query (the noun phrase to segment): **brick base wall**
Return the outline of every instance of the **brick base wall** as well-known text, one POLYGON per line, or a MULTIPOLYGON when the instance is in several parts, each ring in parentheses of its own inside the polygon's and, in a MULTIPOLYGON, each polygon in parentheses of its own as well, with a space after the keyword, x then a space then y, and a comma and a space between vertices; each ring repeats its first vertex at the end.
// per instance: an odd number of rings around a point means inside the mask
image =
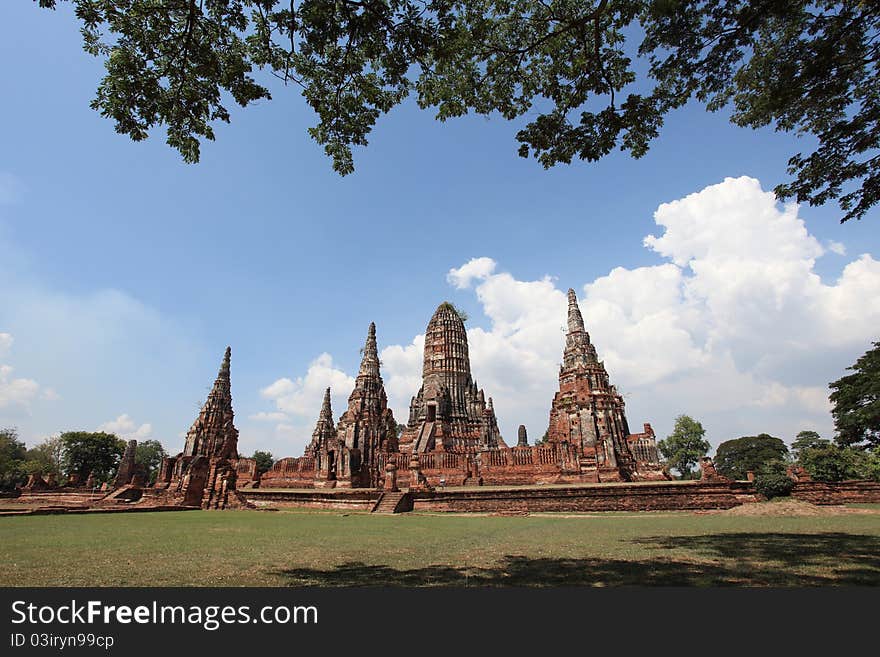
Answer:
MULTIPOLYGON (((538 487, 484 488, 465 490, 454 488, 413 492, 414 510, 448 512, 512 512, 561 511, 566 512, 619 511, 686 510, 727 509, 744 503, 757 501, 758 497, 748 482, 701 484, 697 482, 669 482, 665 481, 624 484, 592 485, 544 488, 538 487)), ((249 489, 241 492, 249 502, 280 507, 301 507, 369 510, 378 498, 379 491, 363 489, 343 489, 290 491, 273 489, 249 489)))
POLYGON ((810 482, 797 482, 790 496, 804 501, 819 505, 832 505, 848 503, 880 503, 880 482, 863 481, 827 482, 808 481, 810 482))
POLYGON ((103 492, 93 493, 87 491, 67 490, 62 490, 56 489, 49 491, 22 491, 20 495, 10 501, 27 505, 54 506, 88 506, 93 504, 102 499, 107 494, 103 492))
POLYGON ((380 495, 379 491, 367 489, 343 489, 292 491, 273 489, 248 489, 240 492, 249 502, 258 506, 267 505, 280 508, 291 507, 320 508, 359 510, 371 510, 380 495))
POLYGON ((566 488, 490 489, 470 491, 439 490, 414 493, 414 507, 415 511, 482 512, 522 512, 555 511, 583 512, 614 511, 693 510, 728 509, 744 503, 758 501, 751 484, 740 482, 703 485, 696 482, 658 482, 634 484, 583 486, 566 488))

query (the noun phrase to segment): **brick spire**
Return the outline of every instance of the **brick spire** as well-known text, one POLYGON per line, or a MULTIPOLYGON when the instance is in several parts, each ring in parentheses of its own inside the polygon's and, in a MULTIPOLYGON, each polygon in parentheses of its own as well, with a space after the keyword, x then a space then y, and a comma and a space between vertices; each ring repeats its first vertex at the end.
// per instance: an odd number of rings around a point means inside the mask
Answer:
POLYGON ((341 417, 336 427, 336 441, 350 450, 358 449, 360 453, 357 461, 350 463, 351 469, 349 475, 364 485, 375 486, 378 482, 380 465, 377 455, 383 450, 387 451, 392 439, 396 450, 396 424, 391 411, 387 405, 387 398, 380 372, 375 323, 370 323, 361 365, 354 387, 348 399, 348 407, 341 417))
POLYGON ((363 356, 359 372, 359 376, 379 376, 379 362, 376 337, 376 330, 375 323, 371 322, 369 326, 368 334, 363 352, 363 356))
POLYGON ((312 435, 312 440, 306 449, 306 454, 314 455, 321 449, 327 447, 329 441, 335 439, 336 435, 336 430, 332 416, 331 401, 331 390, 328 386, 325 391, 322 406, 319 417, 312 435))
POLYGON ((598 359, 595 347, 591 344, 589 334, 585 329, 583 318, 579 308, 576 294, 573 289, 568 289, 568 332, 566 336, 566 345, 564 355, 564 368, 569 368, 581 365, 598 365, 598 359))
POLYGON ((234 417, 232 405, 230 370, 231 348, 227 346, 221 366, 213 386, 198 416, 188 432, 184 452, 188 456, 202 456, 228 458, 237 458, 237 444, 238 432, 233 423, 234 417))
POLYGON ((579 308, 576 294, 574 290, 569 288, 567 295, 568 297, 568 329, 569 333, 580 332, 584 332, 585 328, 583 318, 579 308))
POLYGON ((227 346, 221 366, 214 384, 215 389, 221 388, 228 393, 231 389, 231 379, 230 375, 231 357, 231 347, 227 346))
POLYGON ((387 407, 387 398, 381 376, 376 337, 376 330, 375 323, 370 323, 359 372, 356 378, 354 388, 349 397, 349 409, 340 420, 339 429, 353 418, 359 417, 367 408, 379 416, 387 407))
POLYGON ((326 388, 323 400, 322 407, 319 417, 319 419, 328 420, 332 423, 331 395, 331 387, 326 388))

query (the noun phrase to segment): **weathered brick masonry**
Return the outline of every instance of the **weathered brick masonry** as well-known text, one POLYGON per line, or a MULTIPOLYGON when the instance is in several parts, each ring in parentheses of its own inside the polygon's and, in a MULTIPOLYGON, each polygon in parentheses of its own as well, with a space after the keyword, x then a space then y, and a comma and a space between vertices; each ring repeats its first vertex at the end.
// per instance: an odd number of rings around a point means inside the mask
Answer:
POLYGON ((796 483, 791 494, 794 498, 819 505, 833 505, 849 503, 880 503, 880 482, 865 481, 825 482, 808 481, 796 483))
MULTIPOLYGON (((706 484, 695 482, 640 482, 636 483, 540 487, 518 487, 504 488, 486 487, 437 489, 413 492, 414 511, 503 513, 514 512, 592 512, 615 511, 702 510, 726 509, 759 499, 749 482, 721 482, 706 484)), ((325 491, 294 491, 262 489, 244 491, 248 500, 260 506, 337 508, 342 509, 367 509, 378 499, 380 492, 360 489, 325 491)))
POLYGON ((647 482, 634 484, 613 484, 564 488, 529 489, 438 490, 414 493, 414 511, 476 512, 537 512, 544 511, 565 512, 692 510, 726 509, 757 500, 751 485, 739 482, 702 485, 697 482, 647 482))
POLYGON ((235 426, 232 403, 230 369, 231 349, 227 347, 219 372, 205 403, 187 434, 183 452, 163 460, 154 486, 144 490, 144 501, 153 504, 186 506, 210 509, 238 508, 248 504, 237 490, 254 482, 257 478, 256 464, 252 459, 240 458, 237 450, 238 432, 235 426))
POLYGON ((368 489, 302 490, 296 490, 262 489, 258 488, 247 490, 243 492, 248 501, 259 507, 268 506, 279 508, 298 507, 369 511, 382 494, 377 490, 368 489))
POLYGON ((645 424, 642 433, 630 434, 623 398, 613 385, 587 334, 574 290, 569 290, 568 329, 559 380, 559 389, 552 402, 546 444, 528 446, 526 427, 520 426, 516 448, 508 447, 499 430, 493 402, 472 378, 467 337, 463 319, 451 303, 441 303, 426 327, 422 385, 411 401, 408 422, 398 442, 380 371, 375 326, 371 324, 361 366, 347 409, 334 427, 329 388, 326 392, 313 437, 302 457, 281 459, 261 478, 260 488, 285 488, 384 487, 387 468, 392 463, 399 487, 420 490, 438 486, 521 485, 666 480, 670 478, 662 469, 651 424, 645 424))

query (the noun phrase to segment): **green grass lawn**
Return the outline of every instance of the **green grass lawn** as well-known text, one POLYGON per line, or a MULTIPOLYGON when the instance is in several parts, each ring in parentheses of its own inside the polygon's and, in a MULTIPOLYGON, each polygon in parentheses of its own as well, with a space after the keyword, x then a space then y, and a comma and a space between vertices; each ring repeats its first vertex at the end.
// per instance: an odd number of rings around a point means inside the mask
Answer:
POLYGON ((728 516, 715 514, 662 513, 513 517, 411 514, 384 516, 363 514, 287 512, 264 513, 243 511, 0 517, 0 586, 288 585, 301 586, 384 585, 514 585, 521 586, 594 585, 750 585, 804 586, 850 584, 880 584, 880 513, 805 517, 728 516))

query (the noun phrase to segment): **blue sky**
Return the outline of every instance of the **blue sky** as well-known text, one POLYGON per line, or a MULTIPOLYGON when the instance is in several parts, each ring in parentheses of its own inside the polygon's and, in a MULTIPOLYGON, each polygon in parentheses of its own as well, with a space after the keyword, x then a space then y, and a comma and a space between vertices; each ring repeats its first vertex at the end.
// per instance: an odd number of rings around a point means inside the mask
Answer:
POLYGON ((381 119, 367 147, 355 153, 356 173, 341 179, 306 131, 316 120, 295 89, 272 85, 274 100, 232 111, 232 124, 216 126, 217 142, 203 145, 201 164, 185 165, 158 132, 149 141, 134 144, 88 107, 102 73, 101 63, 85 54, 69 6, 50 13, 22 0, 0 8, 0 82, 7 95, 0 108, 0 335, 0 366, 9 367, 0 382, 0 426, 15 425, 29 443, 61 430, 106 428, 158 440, 177 452, 229 343, 233 349, 233 392, 243 451, 267 447, 277 456, 299 455, 320 407, 317 390, 334 382, 334 412, 341 413, 369 321, 377 322, 380 347, 400 346, 387 354, 390 399, 398 416, 417 387, 417 339, 438 303, 448 298, 469 312, 475 376, 494 400, 506 438, 524 421, 534 437, 544 432, 555 375, 556 336, 529 307, 556 310, 563 290, 574 286, 583 300, 585 318, 612 376, 627 393, 631 426, 647 421, 665 433, 679 412, 703 419, 713 443, 747 432, 775 431, 787 440, 808 424, 829 433, 830 418, 815 394, 876 340, 876 300, 880 295, 873 256, 880 254, 879 212, 841 226, 837 207, 800 207, 793 219, 748 186, 717 187, 727 178, 751 177, 766 191, 785 179, 785 162, 803 143, 788 135, 737 128, 694 104, 670 116, 661 137, 641 161, 616 153, 600 163, 543 168, 516 155, 516 124, 473 116, 441 124, 409 102, 381 119), (750 255, 764 241, 758 219, 736 252, 717 257, 719 244, 740 233, 713 215, 743 211, 779 225, 772 248, 800 244, 782 277, 769 256, 753 263, 756 272, 726 297, 705 273, 750 255), (659 206, 707 189, 701 206, 711 257, 682 251, 689 224, 677 214, 665 228, 654 221, 659 206), (686 276, 670 283, 681 294, 645 319, 632 290, 663 300, 658 273, 686 276), (654 361, 678 353, 658 340, 660 325, 687 336, 680 367, 654 361), (818 303, 829 315, 825 332, 785 323, 814 316, 818 303), (704 399, 707 383, 696 374, 700 364, 731 385, 704 399), (675 245, 647 249, 642 239, 666 231, 681 237, 675 245), (773 309, 741 323, 723 319, 746 317, 771 296, 773 309), (472 274, 447 275, 479 257, 472 274), (809 289, 790 283, 818 276, 809 289), (760 281, 776 278, 784 282, 765 290, 760 281), (761 400, 742 396, 761 385, 761 400), (845 286, 838 278, 854 262, 845 286))

